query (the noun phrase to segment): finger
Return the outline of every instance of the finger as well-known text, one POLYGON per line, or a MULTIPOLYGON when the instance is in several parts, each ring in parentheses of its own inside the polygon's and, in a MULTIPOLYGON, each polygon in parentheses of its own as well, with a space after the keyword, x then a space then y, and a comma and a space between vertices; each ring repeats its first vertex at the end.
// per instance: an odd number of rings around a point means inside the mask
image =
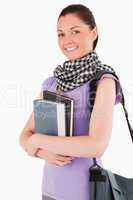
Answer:
POLYGON ((62 166, 67 165, 65 164, 70 164, 72 162, 70 161, 63 161, 65 162, 59 161, 57 159, 56 163, 57 165, 62 166))
POLYGON ((70 161, 73 159, 67 158, 59 157, 55 159, 58 161, 65 162, 70 161))
POLYGON ((35 155, 35 156, 43 159, 47 157, 46 156, 42 150, 38 150, 36 154, 35 155))
POLYGON ((60 161, 71 161, 73 159, 70 157, 58 156, 55 158, 60 161))
POLYGON ((58 154, 56 155, 66 158, 68 158, 68 160, 71 159, 71 160, 76 158, 73 156, 69 156, 58 154))
POLYGON ((35 155, 36 157, 41 158, 42 158, 42 157, 41 153, 37 152, 35 155))
POLYGON ((27 154, 30 156, 36 157, 35 156, 37 150, 33 149, 29 148, 31 149, 27 149, 27 154))
POLYGON ((42 155, 42 150, 38 149, 35 154, 37 156, 38 155, 42 155))
POLYGON ((56 155, 61 156, 65 158, 74 158, 71 156, 63 155, 59 154, 56 155))

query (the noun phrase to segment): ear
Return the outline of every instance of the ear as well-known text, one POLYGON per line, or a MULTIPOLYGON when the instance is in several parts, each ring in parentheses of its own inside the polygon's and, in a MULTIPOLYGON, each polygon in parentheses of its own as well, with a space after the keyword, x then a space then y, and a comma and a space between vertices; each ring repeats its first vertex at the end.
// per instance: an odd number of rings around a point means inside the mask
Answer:
POLYGON ((96 25, 91 31, 93 39, 95 40, 96 39, 98 35, 98 31, 96 25))

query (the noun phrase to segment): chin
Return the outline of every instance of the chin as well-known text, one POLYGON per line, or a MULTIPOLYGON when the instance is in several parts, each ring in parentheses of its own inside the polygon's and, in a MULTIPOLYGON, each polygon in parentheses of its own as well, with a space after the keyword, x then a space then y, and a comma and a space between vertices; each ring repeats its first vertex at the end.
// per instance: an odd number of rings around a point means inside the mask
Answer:
POLYGON ((82 55, 70 55, 66 54, 68 55, 65 54, 65 55, 69 60, 73 60, 72 61, 80 58, 84 56, 82 55))
POLYGON ((78 54, 73 55, 75 54, 71 55, 73 54, 69 55, 71 54, 66 54, 65 52, 65 55, 68 59, 74 61, 72 60, 78 59, 83 57, 89 53, 89 50, 88 52, 84 52, 83 54, 83 52, 78 54))
POLYGON ((77 59, 81 57, 75 56, 77 57, 70 57, 69 55, 68 59, 72 61, 77 59))

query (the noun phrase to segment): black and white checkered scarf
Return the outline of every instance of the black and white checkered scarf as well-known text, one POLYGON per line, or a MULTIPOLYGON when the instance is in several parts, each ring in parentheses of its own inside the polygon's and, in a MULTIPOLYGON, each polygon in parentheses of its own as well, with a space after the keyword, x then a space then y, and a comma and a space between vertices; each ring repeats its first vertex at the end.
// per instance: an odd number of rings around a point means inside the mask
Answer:
POLYGON ((91 79, 93 79, 95 76, 97 71, 106 69, 104 70, 115 73, 114 69, 111 67, 102 63, 99 59, 97 53, 95 51, 88 53, 88 54, 81 58, 73 60, 74 61, 68 60, 63 63, 63 66, 59 65, 54 69, 54 76, 56 79, 57 83, 57 87, 61 90, 65 92, 66 91, 71 90, 75 88, 80 86, 85 83, 91 79))

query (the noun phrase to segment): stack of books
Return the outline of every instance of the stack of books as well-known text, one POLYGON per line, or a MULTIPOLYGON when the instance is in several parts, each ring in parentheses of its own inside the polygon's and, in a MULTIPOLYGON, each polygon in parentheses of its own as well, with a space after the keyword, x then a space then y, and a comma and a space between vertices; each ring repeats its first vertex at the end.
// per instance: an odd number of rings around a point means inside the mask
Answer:
POLYGON ((46 90, 44 90, 43 93, 43 99, 37 99, 33 101, 34 118, 35 124, 35 132, 55 136, 73 136, 73 117, 74 101, 73 99, 62 95, 57 93, 46 90))

